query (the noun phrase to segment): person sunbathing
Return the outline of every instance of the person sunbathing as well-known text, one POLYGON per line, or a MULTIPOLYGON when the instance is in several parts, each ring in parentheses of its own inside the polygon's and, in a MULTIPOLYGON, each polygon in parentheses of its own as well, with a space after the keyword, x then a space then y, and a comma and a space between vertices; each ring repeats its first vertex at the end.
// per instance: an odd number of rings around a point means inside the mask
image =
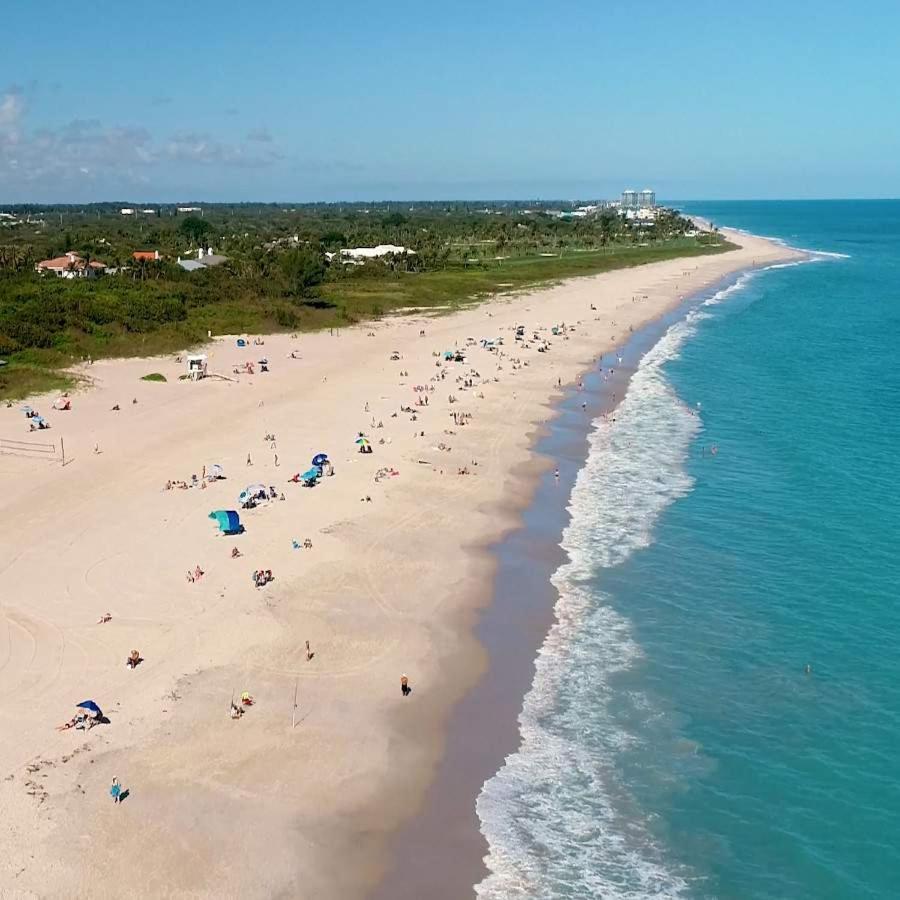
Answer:
POLYGON ((130 653, 127 659, 126 663, 129 668, 133 669, 137 667, 142 661, 139 651, 134 648, 130 653))
POLYGON ((112 617, 110 612, 105 613, 98 619, 97 624, 102 624, 110 621, 112 617))
POLYGON ((238 547, 234 547, 232 548, 231 557, 232 559, 240 557, 242 555, 238 547))
POLYGON ((241 695, 241 704, 245 706, 252 706, 255 702, 252 696, 247 691, 243 691, 241 695))

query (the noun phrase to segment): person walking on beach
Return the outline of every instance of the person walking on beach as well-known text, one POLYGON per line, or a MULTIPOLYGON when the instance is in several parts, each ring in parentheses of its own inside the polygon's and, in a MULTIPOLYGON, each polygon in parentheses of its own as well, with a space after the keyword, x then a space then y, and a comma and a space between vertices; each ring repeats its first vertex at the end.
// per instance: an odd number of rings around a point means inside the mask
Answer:
POLYGON ((401 683, 401 691, 403 696, 406 697, 411 693, 411 689, 409 685, 407 675, 402 674, 400 679, 401 683))
POLYGON ((113 777, 109 792, 113 800, 114 804, 119 804, 120 802, 122 790, 120 785, 116 777, 113 777))

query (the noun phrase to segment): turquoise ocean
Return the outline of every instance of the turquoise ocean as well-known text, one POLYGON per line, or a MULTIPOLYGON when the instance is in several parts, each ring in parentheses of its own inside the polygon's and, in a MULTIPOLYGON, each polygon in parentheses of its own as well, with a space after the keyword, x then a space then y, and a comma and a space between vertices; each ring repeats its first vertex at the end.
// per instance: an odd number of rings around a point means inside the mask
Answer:
POLYGON ((544 642, 520 718, 521 746, 483 787, 476 807, 489 848, 488 875, 475 891, 484 900, 515 898, 891 898, 900 896, 900 315, 900 201, 683 203, 686 212, 817 252, 812 262, 743 274, 701 296, 640 361, 613 421, 600 419, 591 428, 588 457, 574 484, 562 546, 568 560, 554 573, 557 621, 544 642))

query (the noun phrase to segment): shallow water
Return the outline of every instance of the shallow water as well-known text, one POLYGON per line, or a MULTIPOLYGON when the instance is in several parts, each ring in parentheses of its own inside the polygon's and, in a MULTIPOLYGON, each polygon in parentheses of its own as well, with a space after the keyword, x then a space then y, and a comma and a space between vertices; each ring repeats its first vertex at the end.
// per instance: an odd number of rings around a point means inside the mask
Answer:
POLYGON ((793 897, 894 897, 900 868, 900 792, 893 748, 900 743, 900 662, 893 650, 898 623, 900 513, 895 482, 900 435, 900 382, 894 357, 900 330, 900 202, 688 204, 699 216, 833 254, 813 263, 766 270, 718 291, 669 331, 642 360, 614 420, 598 420, 570 501, 571 520, 562 541, 569 560, 555 574, 558 622, 545 642, 520 721, 523 745, 481 792, 477 810, 490 846, 488 878, 477 888, 480 897, 793 897))

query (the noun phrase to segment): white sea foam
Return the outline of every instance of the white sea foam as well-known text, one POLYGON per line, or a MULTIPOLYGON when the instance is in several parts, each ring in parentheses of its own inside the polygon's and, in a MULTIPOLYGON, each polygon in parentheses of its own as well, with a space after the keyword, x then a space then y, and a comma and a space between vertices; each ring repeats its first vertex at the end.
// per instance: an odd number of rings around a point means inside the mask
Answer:
MULTIPOLYGON (((490 849, 486 861, 490 874, 475 889, 482 900, 557 898, 661 898, 685 896, 690 877, 665 853, 617 776, 617 755, 641 739, 618 725, 608 709, 614 696, 610 678, 631 666, 642 652, 631 636, 630 623, 599 596, 594 578, 651 542, 653 527, 664 509, 693 487, 684 465, 690 441, 701 426, 698 417, 679 399, 661 371, 708 313, 697 310, 672 327, 640 363, 613 421, 598 420, 590 437, 589 458, 577 477, 570 501, 571 520, 561 541, 569 560, 552 576, 559 593, 555 623, 538 655, 535 678, 520 716, 521 747, 483 787, 476 808, 490 849)), ((635 706, 649 717, 656 714, 647 698, 638 698, 635 706)), ((706 302, 715 303, 746 283, 743 279, 706 302)))
POLYGON ((727 226, 732 230, 739 234, 745 235, 749 237, 759 237, 789 249, 808 254, 814 259, 808 260, 803 260, 791 263, 773 265, 766 268, 779 268, 787 266, 801 264, 804 262, 815 261, 828 258, 841 259, 850 259, 851 255, 838 252, 821 250, 799 247, 791 244, 786 240, 782 238, 773 236, 761 235, 744 229, 727 226))

